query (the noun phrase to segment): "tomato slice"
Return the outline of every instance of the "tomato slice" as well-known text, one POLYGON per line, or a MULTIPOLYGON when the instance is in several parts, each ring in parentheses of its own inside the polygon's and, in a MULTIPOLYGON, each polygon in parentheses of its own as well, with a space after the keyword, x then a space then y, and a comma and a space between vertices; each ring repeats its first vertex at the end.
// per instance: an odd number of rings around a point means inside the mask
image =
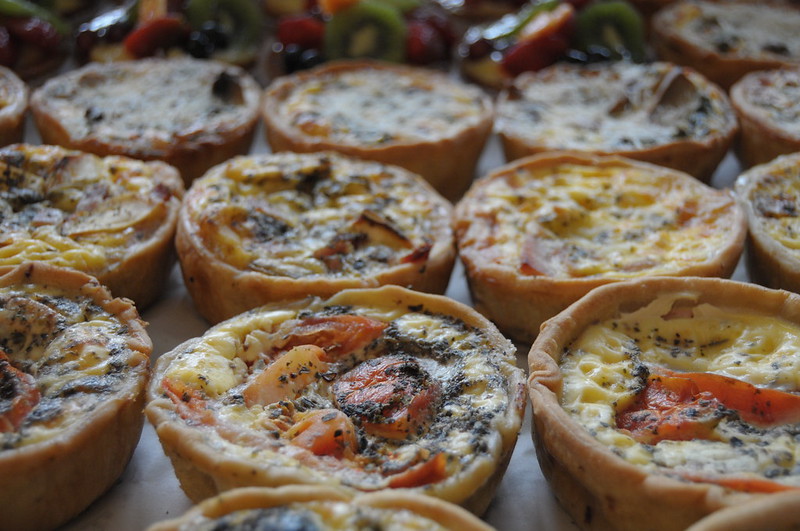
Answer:
POLYGON ((327 362, 332 362, 345 355, 360 349, 366 346, 382 334, 387 325, 385 322, 362 316, 347 314, 306 318, 297 324, 277 348, 281 352, 300 345, 315 345, 322 348, 326 353, 320 360, 327 362))
POLYGON ((338 458, 351 457, 358 451, 358 439, 353 422, 341 411, 334 409, 321 409, 298 415, 297 421, 287 433, 291 444, 304 448, 319 456, 326 455, 338 458))
POLYGON ((34 377, 21 371, 12 365, 6 353, 0 352, 0 433, 17 431, 22 425, 25 419, 40 401, 41 397, 34 377))

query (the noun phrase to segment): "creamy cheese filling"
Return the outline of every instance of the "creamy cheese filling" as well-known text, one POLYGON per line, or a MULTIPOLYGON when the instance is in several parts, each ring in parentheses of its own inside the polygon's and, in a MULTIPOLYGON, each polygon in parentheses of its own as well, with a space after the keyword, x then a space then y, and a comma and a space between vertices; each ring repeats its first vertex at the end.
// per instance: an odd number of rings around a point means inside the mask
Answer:
POLYGON ((786 321, 758 314, 722 309, 678 295, 660 298, 646 307, 588 327, 565 351, 560 363, 563 376, 562 407, 599 441, 623 458, 650 471, 658 471, 695 479, 716 478, 721 475, 752 475, 792 486, 800 486, 800 427, 796 424, 760 427, 746 423, 736 414, 725 414, 708 437, 689 440, 662 440, 653 445, 637 442, 628 431, 617 429, 617 415, 634 401, 648 373, 665 368, 680 372, 707 372, 730 377, 761 387, 796 393, 800 387, 800 327, 786 321))
POLYGON ((795 158, 772 161, 758 177, 745 199, 751 203, 756 216, 755 223, 777 242, 796 257, 800 258, 800 173, 795 158))
POLYGON ((485 112, 482 93, 477 89, 446 81, 440 76, 432 77, 411 74, 405 75, 395 71, 376 69, 351 70, 314 77, 299 83, 284 100, 280 108, 273 110, 284 117, 285 122, 308 136, 348 145, 371 146, 434 140, 450 137, 478 123, 485 112))
POLYGON ((785 134, 800 137, 800 70, 783 69, 764 72, 757 75, 753 82, 745 85, 743 95, 747 103, 753 106, 758 113, 758 118, 766 120, 785 134))
POLYGON ((513 138, 518 138, 542 147, 602 151, 632 151, 648 149, 678 141, 707 139, 709 135, 724 133, 734 125, 729 104, 696 75, 688 75, 679 67, 663 63, 643 65, 620 62, 600 68, 560 65, 523 79, 498 105, 497 130, 513 138))
POLYGON ((564 278, 610 277, 622 278, 653 274, 666 274, 713 260, 728 241, 728 232, 737 208, 731 194, 714 190, 694 180, 680 180, 657 175, 644 169, 609 166, 599 167, 566 163, 553 167, 541 167, 495 179, 482 188, 482 196, 472 210, 474 219, 465 234, 459 237, 460 250, 528 274, 564 278))

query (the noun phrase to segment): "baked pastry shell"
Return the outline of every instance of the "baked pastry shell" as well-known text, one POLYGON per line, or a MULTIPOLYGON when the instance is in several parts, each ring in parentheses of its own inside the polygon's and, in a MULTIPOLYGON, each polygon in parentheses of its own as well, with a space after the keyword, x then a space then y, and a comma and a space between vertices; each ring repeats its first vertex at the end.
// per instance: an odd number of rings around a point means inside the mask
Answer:
POLYGON ((139 364, 128 368, 128 377, 120 391, 88 413, 84 421, 71 427, 55 438, 14 449, 0 451, 0 494, 6 502, 0 527, 4 529, 27 530, 53 529, 77 515, 113 485, 125 469, 138 443, 144 419, 142 413, 149 374, 149 360, 152 344, 135 309, 127 300, 112 299, 106 288, 99 285, 95 279, 79 272, 42 263, 26 263, 0 277, 0 287, 32 283, 38 285, 57 285, 91 298, 128 326, 129 346, 140 354, 139 364))
MULTIPOLYGON (((529 345, 536 338, 540 325, 597 287, 622 280, 607 277, 597 278, 562 278, 543 275, 522 275, 515 268, 487 261, 480 253, 459 248, 459 256, 465 268, 466 278, 474 307, 493 321, 505 335, 522 344, 529 345)), ((555 166, 564 163, 590 164, 598 167, 637 166, 661 175, 668 175, 676 179, 690 179, 688 175, 664 168, 615 156, 603 157, 571 152, 557 152, 524 158, 495 170, 477 182, 456 206, 454 213, 454 229, 457 240, 473 218, 469 204, 473 195, 478 196, 483 183, 506 174, 512 174, 519 169, 555 166)), ((728 228, 728 240, 712 259, 674 271, 670 276, 691 276, 728 277, 732 275, 741 256, 747 231, 745 215, 741 209, 737 209, 732 223, 728 228)))
POLYGON ((747 531, 755 529, 768 529, 772 531, 785 531, 796 530, 800 525, 800 493, 788 491, 773 494, 739 505, 729 507, 720 510, 702 519, 689 527, 686 531, 747 531))
POLYGON ((267 87, 262 104, 262 113, 267 141, 273 151, 291 151, 303 153, 323 151, 335 151, 351 156, 403 167, 425 178, 440 193, 451 201, 460 197, 471 184, 479 160, 492 129, 494 117, 493 105, 488 95, 483 94, 478 124, 460 127, 453 133, 431 141, 412 141, 390 142, 380 146, 346 144, 305 135, 272 110, 280 108, 284 100, 290 96, 297 87, 319 76, 328 76, 367 69, 379 69, 397 73, 402 76, 428 76, 434 80, 440 79, 442 84, 456 84, 457 82, 438 71, 365 60, 334 61, 304 72, 279 78, 267 87))
MULTIPOLYGON (((163 396, 160 383, 162 375, 173 358, 201 340, 195 337, 158 358, 148 391, 148 402, 145 411, 149 421, 154 426, 164 451, 171 461, 176 475, 186 495, 195 503, 232 489, 242 487, 277 487, 285 485, 328 486, 340 486, 337 478, 306 467, 269 465, 222 453, 207 443, 202 431, 191 428, 177 416, 174 403, 163 396)), ((509 381, 508 388, 510 402, 500 425, 502 445, 497 461, 478 460, 455 475, 437 483, 415 489, 402 489, 433 496, 458 505, 479 516, 486 511, 505 472, 514 449, 527 402, 524 375, 518 371, 505 371, 509 381)), ((346 290, 327 300, 326 305, 358 305, 366 301, 374 300, 385 305, 387 301, 400 308, 423 304, 428 311, 453 316, 464 321, 467 325, 481 329, 491 340, 493 344, 501 345, 513 352, 517 349, 499 333, 492 323, 470 308, 447 297, 422 293, 395 286, 384 286, 380 288, 346 290)), ((301 300, 281 304, 302 306, 306 303, 301 300)), ((386 490, 388 496, 397 490, 386 490)))
MULTIPOLYGON (((576 150, 592 155, 608 156, 614 155, 666 167, 687 173, 706 183, 710 182, 711 178, 733 143, 739 130, 735 116, 730 110, 729 126, 724 130, 709 134, 702 138, 690 138, 639 149, 627 150, 576 150)), ((560 149, 536 143, 498 127, 497 131, 506 161, 511 161, 533 155, 556 152, 560 149)), ((727 96, 716 86, 710 83, 696 72, 685 69, 684 73, 690 77, 695 86, 702 87, 715 97, 727 100, 727 96)), ((509 91, 520 90, 514 88, 533 81, 536 77, 536 72, 520 75, 513 83, 510 89, 506 89, 499 95, 498 106, 509 97, 509 91)))
POLYGON ((7 68, 0 66, 0 85, 3 85, 7 100, 0 109, 0 147, 22 141, 24 132, 26 114, 28 109, 29 89, 26 83, 19 78, 14 72, 7 68))
MULTIPOLYGON (((327 297, 346 289, 361 288, 374 288, 389 284, 402 286, 429 293, 443 294, 447 288, 456 257, 454 239, 446 220, 434 227, 435 232, 431 237, 433 244, 426 261, 422 264, 409 262, 392 266, 374 275, 359 277, 341 277, 318 275, 301 278, 273 275, 257 271, 240 269, 226 262, 205 246, 200 236, 199 230, 184 206, 180 213, 176 234, 175 243, 186 288, 193 300, 197 310, 209 322, 216 323, 248 310, 274 301, 295 299, 310 296, 327 297)), ((225 171, 225 165, 219 165, 208 172, 210 180, 225 171)), ((425 181, 420 180, 419 185, 424 189, 429 187, 430 197, 440 197, 425 181)), ((192 201, 193 193, 191 188, 184 198, 184 204, 192 201)), ((450 213, 452 206, 442 198, 441 203, 450 213)))
POLYGON ((388 492, 359 493, 341 487, 323 486, 288 485, 276 488, 258 487, 244 487, 225 492, 204 501, 194 507, 181 517, 153 525, 147 531, 178 531, 182 525, 189 525, 196 517, 219 518, 232 512, 251 509, 278 507, 295 503, 320 502, 338 502, 347 503, 357 507, 369 507, 392 510, 405 510, 427 518, 448 529, 456 529, 466 531, 490 531, 492 528, 462 508, 435 498, 410 491, 396 490, 388 492))
MULTIPOLYGON (((251 76, 234 65, 219 66, 220 71, 236 72, 242 88, 242 100, 248 104, 237 119, 215 128, 203 130, 192 129, 176 133, 168 139, 150 143, 145 147, 135 147, 127 140, 94 135, 75 138, 64 125, 58 109, 41 88, 34 91, 31 97, 30 106, 34 120, 43 143, 54 144, 103 156, 120 155, 145 160, 161 160, 178 169, 186 186, 213 166, 248 151, 252 143, 258 121, 258 106, 261 96, 261 88, 251 76)), ((90 63, 80 69, 49 80, 45 86, 51 83, 72 83, 74 79, 84 77, 104 79, 107 63, 90 63)), ((143 59, 130 62, 137 70, 141 64, 146 70, 148 61, 164 61, 159 59, 143 59)), ((214 61, 206 61, 211 65, 215 65, 214 61)))
POLYGON ((743 166, 750 167, 768 162, 781 155, 800 151, 800 136, 791 133, 774 126, 759 108, 751 103, 748 97, 749 91, 760 90, 760 80, 770 75, 768 71, 762 72, 758 71, 748 74, 735 83, 730 90, 730 100, 739 121, 740 131, 734 146, 737 157, 743 166))
POLYGON ((729 490, 717 485, 682 481, 658 474, 649 474, 619 457, 591 436, 585 428, 569 416, 560 405, 562 378, 559 363, 564 349, 576 339, 586 327, 624 312, 634 311, 663 295, 684 293, 701 303, 780 317, 800 324, 800 298, 787 292, 771 290, 759 286, 722 279, 700 278, 654 277, 600 287, 563 312, 545 323, 528 356, 530 376, 528 381, 533 414, 533 438, 540 467, 558 501, 580 527, 587 529, 641 529, 644 521, 648 529, 683 529, 714 511, 766 496, 729 490))

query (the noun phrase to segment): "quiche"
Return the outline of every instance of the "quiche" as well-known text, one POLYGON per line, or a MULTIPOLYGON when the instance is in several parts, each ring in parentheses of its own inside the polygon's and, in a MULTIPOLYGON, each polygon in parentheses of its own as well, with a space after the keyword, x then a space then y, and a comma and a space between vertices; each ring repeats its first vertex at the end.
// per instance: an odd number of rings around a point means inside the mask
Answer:
POLYGON ((0 66, 0 147, 22 141, 24 133, 25 123, 28 107, 29 90, 27 84, 23 81, 10 69, 0 66))
POLYGON ((530 155, 561 150, 571 150, 603 155, 614 154, 681 170, 705 181, 709 180, 730 147, 738 130, 736 118, 726 94, 702 76, 690 69, 667 63, 638 64, 620 61, 601 65, 558 64, 540 71, 523 74, 500 93, 497 105, 496 127, 507 161, 530 155))
POLYGON ((760 498, 746 503, 725 508, 715 512, 689 527, 686 531, 748 531, 754 529, 769 529, 773 531, 789 531, 798 529, 800 525, 800 493, 796 491, 787 491, 760 498))
POLYGON ((195 502, 224 491, 243 486, 334 485, 360 492, 405 489, 458 504, 478 515, 484 513, 502 476, 515 445, 526 403, 524 371, 516 366, 515 348, 492 324, 469 307, 442 296, 421 293, 394 285, 371 289, 345 290, 327 299, 312 297, 266 305, 224 321, 159 358, 149 390, 146 412, 186 494, 195 502))
POLYGON ((800 292, 800 152, 779 157, 771 162, 756 166, 740 175, 735 182, 735 188, 748 220, 747 270, 751 279, 766 286, 800 292))
POLYGON ((740 79, 731 89, 731 102, 739 120, 741 131, 736 147, 737 158, 746 167, 769 162, 780 155, 800 151, 800 66, 796 68, 787 68, 753 72, 740 79))
MULTIPOLYGON (((529 353, 530 378, 529 387, 533 410, 533 435, 541 468, 561 505, 585 529, 642 529, 684 529, 714 511, 767 499, 784 491, 797 493, 800 481, 797 464, 800 403, 797 375, 800 362, 800 299, 796 294, 723 279, 665 277, 634 280, 600 287, 545 324, 529 353)), ((754 528, 768 528, 766 520, 754 528)))
POLYGON ((144 160, 160 160, 177 167, 187 185, 214 165, 248 151, 258 120, 258 107, 261 91, 257 82, 240 67, 208 60, 178 59, 147 59, 106 63, 90 63, 83 67, 53 77, 33 92, 30 103, 33 116, 43 142, 81 150, 99 155, 122 155, 144 160))
POLYGON ((605 157, 563 152, 529 157, 499 168, 477 181, 455 208, 453 223, 458 249, 474 305, 498 325, 505 335, 528 345, 535 338, 541 323, 602 284, 644 276, 728 276, 733 272, 741 254, 746 234, 745 215, 730 190, 716 190, 681 172, 614 156, 605 157))
POLYGON ((443 531, 447 530, 474 531, 492 531, 491 527, 464 509, 432 497, 410 492, 390 491, 357 494, 348 489, 330 486, 285 486, 273 488, 243 487, 226 492, 202 502, 180 517, 151 526, 147 531, 222 531, 230 529, 282 529, 339 530, 374 529, 443 531))
POLYGON ((490 97, 479 88, 455 80, 443 73, 425 68, 360 60, 330 62, 313 69, 278 78, 267 87, 262 107, 267 140, 273 151, 314 152, 332 150, 348 155, 400 166, 424 177, 444 196, 452 200, 460 196, 472 181, 476 166, 492 128, 493 108, 490 97))
POLYGON ((28 530, 53 529, 77 515, 114 484, 125 468, 137 444, 144 418, 142 413, 152 344, 135 309, 126 299, 112 299, 107 290, 86 274, 45 263, 25 263, 0 276, 0 406, 0 494, 6 503, 2 518, 3 529, 28 530))
POLYGON ((398 167, 355 159, 332 153, 297 154, 289 152, 238 157, 214 168, 195 183, 184 198, 177 231, 176 244, 186 286, 201 314, 214 323, 268 302, 311 295, 329 296, 343 289, 395 284, 438 293, 445 292, 456 255, 450 221, 453 206, 417 175, 398 167))
POLYGON ((742 0, 719 2, 703 0, 674 2, 654 15, 652 26, 652 45, 660 59, 692 67, 726 90, 747 73, 754 71, 800 64, 800 42, 797 38, 797 28, 800 24, 800 10, 790 2, 742 0))
POLYGON ((56 146, 23 144, 14 144, 0 150, 0 274, 26 261, 46 262, 61 267, 74 268, 95 277, 115 295, 132 299, 143 309, 159 297, 175 260, 173 240, 184 188, 177 170, 160 161, 145 162, 121 156, 102 157, 56 146))

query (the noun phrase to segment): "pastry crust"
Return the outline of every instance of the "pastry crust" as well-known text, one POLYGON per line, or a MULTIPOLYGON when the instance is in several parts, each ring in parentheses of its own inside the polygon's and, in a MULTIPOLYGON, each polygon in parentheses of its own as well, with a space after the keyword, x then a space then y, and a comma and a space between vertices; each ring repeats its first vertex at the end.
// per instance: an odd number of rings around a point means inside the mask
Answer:
MULTIPOLYGON (((198 529, 198 526, 229 525, 232 529, 247 510, 269 515, 269 509, 284 509, 295 515, 298 522, 319 520, 326 529, 350 529, 357 525, 365 527, 372 523, 397 529, 456 529, 466 531, 490 531, 492 528, 464 509, 435 498, 411 492, 396 491, 359 494, 343 487, 323 486, 292 485, 275 488, 255 487, 244 487, 228 491, 200 503, 181 517, 154 525, 147 531, 177 531, 183 529, 198 529)), ((280 521, 285 522, 283 512, 280 521)))
POLYGON ((28 107, 29 90, 27 84, 23 81, 10 69, 0 66, 0 147, 21 141, 24 133, 25 119, 28 107))
POLYGON ((800 97, 800 68, 789 68, 754 72, 745 76, 732 86, 730 93, 732 105, 738 117, 741 130, 736 146, 737 157, 745 167, 766 163, 781 155, 800 151, 800 97))
POLYGON ((26 261, 41 261, 82 271, 96 278, 116 296, 130 298, 142 309, 154 302, 161 294, 175 259, 173 240, 184 186, 176 169, 159 161, 146 162, 119 156, 101 157, 56 146, 17 144, 0 149, 0 208, 3 212, 0 228, 0 275, 26 261))
POLYGON ((403 167, 424 177, 443 195, 451 200, 458 198, 470 185, 479 159, 492 128, 493 109, 490 97, 478 88, 457 81, 440 72, 423 68, 361 60, 330 62, 311 70, 279 78, 267 87, 262 107, 267 139, 273 151, 315 152, 333 150, 347 155, 403 167))
POLYGON ((454 210, 454 231, 475 308, 490 318, 508 337, 527 345, 535 338, 541 324, 599 285, 642 276, 729 276, 735 268, 743 248, 746 230, 744 213, 730 191, 715 190, 680 172, 619 157, 604 157, 573 153, 552 153, 525 158, 498 169, 476 182, 454 210))
POLYGON ((769 529, 773 531, 789 531, 798 529, 800 525, 800 493, 790 492, 777 493, 739 505, 729 507, 718 511, 706 517, 689 527, 686 531, 747 531, 755 529, 769 529))
POLYGON ((327 297, 344 289, 395 284, 438 293, 445 292, 456 255, 450 220, 452 205, 439 195, 425 180, 401 168, 349 158, 333 153, 297 154, 288 152, 236 158, 211 170, 206 176, 196 182, 185 197, 175 240, 185 283, 201 315, 213 323, 269 302, 313 295, 327 297))
POLYGON ((0 277, 3 329, 3 406, 0 458, 0 494, 9 505, 3 510, 3 527, 10 529, 53 529, 77 515, 117 481, 137 445, 144 417, 142 413, 152 345, 136 310, 128 301, 112 298, 107 290, 84 273, 40 263, 27 263, 0 277))
POLYGON ((515 366, 515 349, 489 322, 472 309, 445 297, 420 293, 393 285, 376 289, 346 290, 326 300, 314 298, 268 305, 240 315, 211 328, 203 337, 190 340, 158 359, 146 411, 186 493, 194 502, 240 486, 339 485, 360 491, 406 488, 460 505, 480 516, 486 509, 510 459, 525 408, 524 373, 515 366), (333 434, 333 442, 316 428, 314 418, 333 423, 325 431, 333 434), (363 386, 373 401, 360 403, 352 386, 363 386), (287 371, 297 378, 280 376, 287 371))
POLYGON ((797 28, 800 23, 800 11, 788 2, 766 1, 738 1, 732 2, 694 1, 679 1, 664 8, 653 17, 652 30, 652 44, 660 59, 692 67, 726 90, 747 73, 754 71, 796 65, 800 62, 800 45, 795 37, 797 28))
POLYGON ((780 156, 771 162, 754 167, 736 178, 735 189, 748 219, 747 270, 751 280, 769 287, 785 289, 800 293, 800 252, 798 248, 798 216, 800 212, 800 153, 780 156))
MULTIPOLYGON (((533 409, 533 436, 541 468, 563 508, 585 529, 640 529, 645 520, 649 529, 683 529, 716 510, 773 495, 765 493, 796 488, 797 476, 791 469, 777 474, 770 467, 783 468, 774 459, 782 443, 794 444, 781 426, 755 427, 744 416, 747 411, 757 415, 770 413, 744 402, 734 410, 727 404, 709 413, 719 395, 707 392, 688 417, 678 411, 670 418, 694 424, 697 434, 682 441, 675 431, 650 432, 656 439, 644 444, 630 431, 619 426, 620 418, 636 401, 651 380, 662 381, 671 370, 678 381, 699 374, 712 378, 734 377, 741 382, 730 388, 733 397, 743 385, 794 391, 793 370, 785 370, 799 361, 791 346, 800 338, 800 299, 794 294, 721 279, 664 277, 637 280, 600 287, 544 325, 529 354, 529 386, 533 409), (778 362, 783 346, 792 354, 778 362), (703 421, 711 431, 705 440, 703 421)), ((759 393, 741 395, 752 401, 759 393)))
POLYGON ((161 160, 179 169, 186 185, 211 167, 249 149, 258 119, 258 107, 261 91, 256 81, 240 67, 208 60, 178 59, 144 59, 109 63, 93 63, 50 79, 41 87, 35 90, 31 98, 31 109, 43 142, 80 150, 100 155, 122 155, 145 160, 161 160))
POLYGON ((596 66, 558 64, 538 72, 522 74, 498 96, 496 130, 500 136, 507 161, 544 152, 572 150, 601 155, 618 155, 680 170, 708 182, 731 145, 738 130, 736 118, 726 95, 718 88, 693 70, 666 63, 636 64, 624 62, 596 66))

